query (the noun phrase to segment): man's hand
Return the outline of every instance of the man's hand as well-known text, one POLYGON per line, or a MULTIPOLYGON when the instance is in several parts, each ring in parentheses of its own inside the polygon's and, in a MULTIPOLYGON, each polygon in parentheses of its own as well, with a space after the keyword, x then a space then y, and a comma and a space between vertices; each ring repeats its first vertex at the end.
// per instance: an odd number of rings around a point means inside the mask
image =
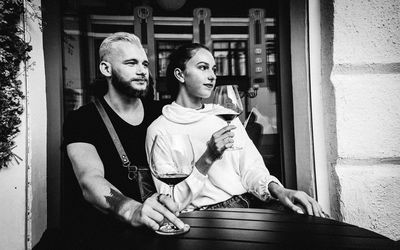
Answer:
POLYGON ((277 198, 278 198, 281 203, 295 212, 302 214, 306 213, 312 215, 319 217, 327 217, 319 203, 311 197, 302 191, 293 190, 282 187, 272 181, 269 185, 269 189, 271 193, 277 198))
POLYGON ((172 198, 166 195, 155 194, 145 200, 144 204, 137 203, 131 207, 131 211, 133 210, 132 216, 130 216, 130 223, 135 227, 144 225, 154 230, 158 230, 165 217, 167 219, 180 229, 184 228, 184 223, 174 214, 178 214, 178 206, 172 199, 172 198))

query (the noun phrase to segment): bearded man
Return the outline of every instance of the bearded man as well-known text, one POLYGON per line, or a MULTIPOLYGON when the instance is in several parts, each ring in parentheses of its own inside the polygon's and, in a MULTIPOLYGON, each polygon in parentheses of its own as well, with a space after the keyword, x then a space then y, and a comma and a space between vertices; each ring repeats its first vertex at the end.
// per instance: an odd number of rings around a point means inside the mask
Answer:
MULTIPOLYGON (((76 178, 78 192, 73 192, 74 186, 66 187, 66 192, 72 194, 63 201, 64 215, 62 223, 71 240, 80 249, 86 247, 93 248, 94 241, 101 245, 102 239, 114 237, 127 228, 135 228, 146 227, 156 231, 165 217, 179 228, 183 228, 183 222, 175 216, 177 205, 169 196, 154 194, 142 202, 138 182, 128 178, 127 169, 122 166, 121 160, 110 135, 93 102, 91 102, 69 113, 65 121, 63 134, 64 138, 63 145, 73 170, 72 178, 76 178)), ((99 68, 107 83, 107 90, 104 95, 98 98, 109 117, 126 152, 131 163, 137 166, 147 166, 145 147, 145 139, 147 127, 161 114, 161 107, 155 108, 154 102, 145 97, 149 87, 149 61, 140 41, 134 34, 119 32, 105 38, 99 49, 100 62, 99 68)))

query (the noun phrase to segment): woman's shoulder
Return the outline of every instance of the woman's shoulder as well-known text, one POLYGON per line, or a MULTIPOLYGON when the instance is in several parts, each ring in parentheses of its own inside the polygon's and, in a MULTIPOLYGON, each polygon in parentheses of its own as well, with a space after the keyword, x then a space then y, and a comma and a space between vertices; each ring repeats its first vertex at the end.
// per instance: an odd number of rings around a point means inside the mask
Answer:
POLYGON ((146 133, 146 144, 152 141, 157 134, 163 134, 168 132, 168 120, 162 115, 161 115, 153 121, 148 127, 146 133))
POLYGON ((160 130, 160 129, 165 127, 168 126, 169 122, 162 114, 159 116, 149 125, 148 130, 160 130))

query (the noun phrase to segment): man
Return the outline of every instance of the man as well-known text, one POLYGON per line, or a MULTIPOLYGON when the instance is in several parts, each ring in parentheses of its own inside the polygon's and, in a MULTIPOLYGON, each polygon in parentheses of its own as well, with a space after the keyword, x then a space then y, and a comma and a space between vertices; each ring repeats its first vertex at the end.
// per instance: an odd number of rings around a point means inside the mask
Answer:
MULTIPOLYGON (((127 168, 123 167, 120 157, 106 128, 94 104, 90 103, 70 113, 64 124, 64 146, 83 196, 80 203, 76 201, 80 198, 73 196, 74 191, 66 190, 70 194, 65 201, 65 214, 69 214, 64 219, 67 230, 79 238, 91 241, 101 240, 102 235, 113 237, 127 228, 133 229, 144 226, 156 231, 165 217, 179 228, 183 228, 183 222, 174 215, 178 207, 169 196, 154 194, 142 203, 138 183, 128 178, 127 168)), ((149 88, 149 62, 139 39, 131 33, 118 32, 106 38, 102 43, 99 50, 100 62, 100 71, 107 81, 107 92, 99 100, 104 107, 118 135, 130 161, 137 166, 147 166, 146 155, 144 145, 147 127, 160 113, 160 109, 154 110, 155 106, 149 101, 144 98, 149 88)))

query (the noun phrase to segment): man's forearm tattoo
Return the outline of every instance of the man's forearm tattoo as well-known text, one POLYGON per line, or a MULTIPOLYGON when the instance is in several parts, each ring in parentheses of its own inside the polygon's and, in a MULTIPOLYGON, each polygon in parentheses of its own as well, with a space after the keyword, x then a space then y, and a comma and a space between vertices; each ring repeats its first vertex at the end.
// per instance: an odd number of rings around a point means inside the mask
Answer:
POLYGON ((115 190, 111 188, 110 189, 110 194, 105 196, 106 201, 110 207, 111 210, 115 211, 119 211, 125 202, 126 202, 127 198, 120 193, 115 190))

